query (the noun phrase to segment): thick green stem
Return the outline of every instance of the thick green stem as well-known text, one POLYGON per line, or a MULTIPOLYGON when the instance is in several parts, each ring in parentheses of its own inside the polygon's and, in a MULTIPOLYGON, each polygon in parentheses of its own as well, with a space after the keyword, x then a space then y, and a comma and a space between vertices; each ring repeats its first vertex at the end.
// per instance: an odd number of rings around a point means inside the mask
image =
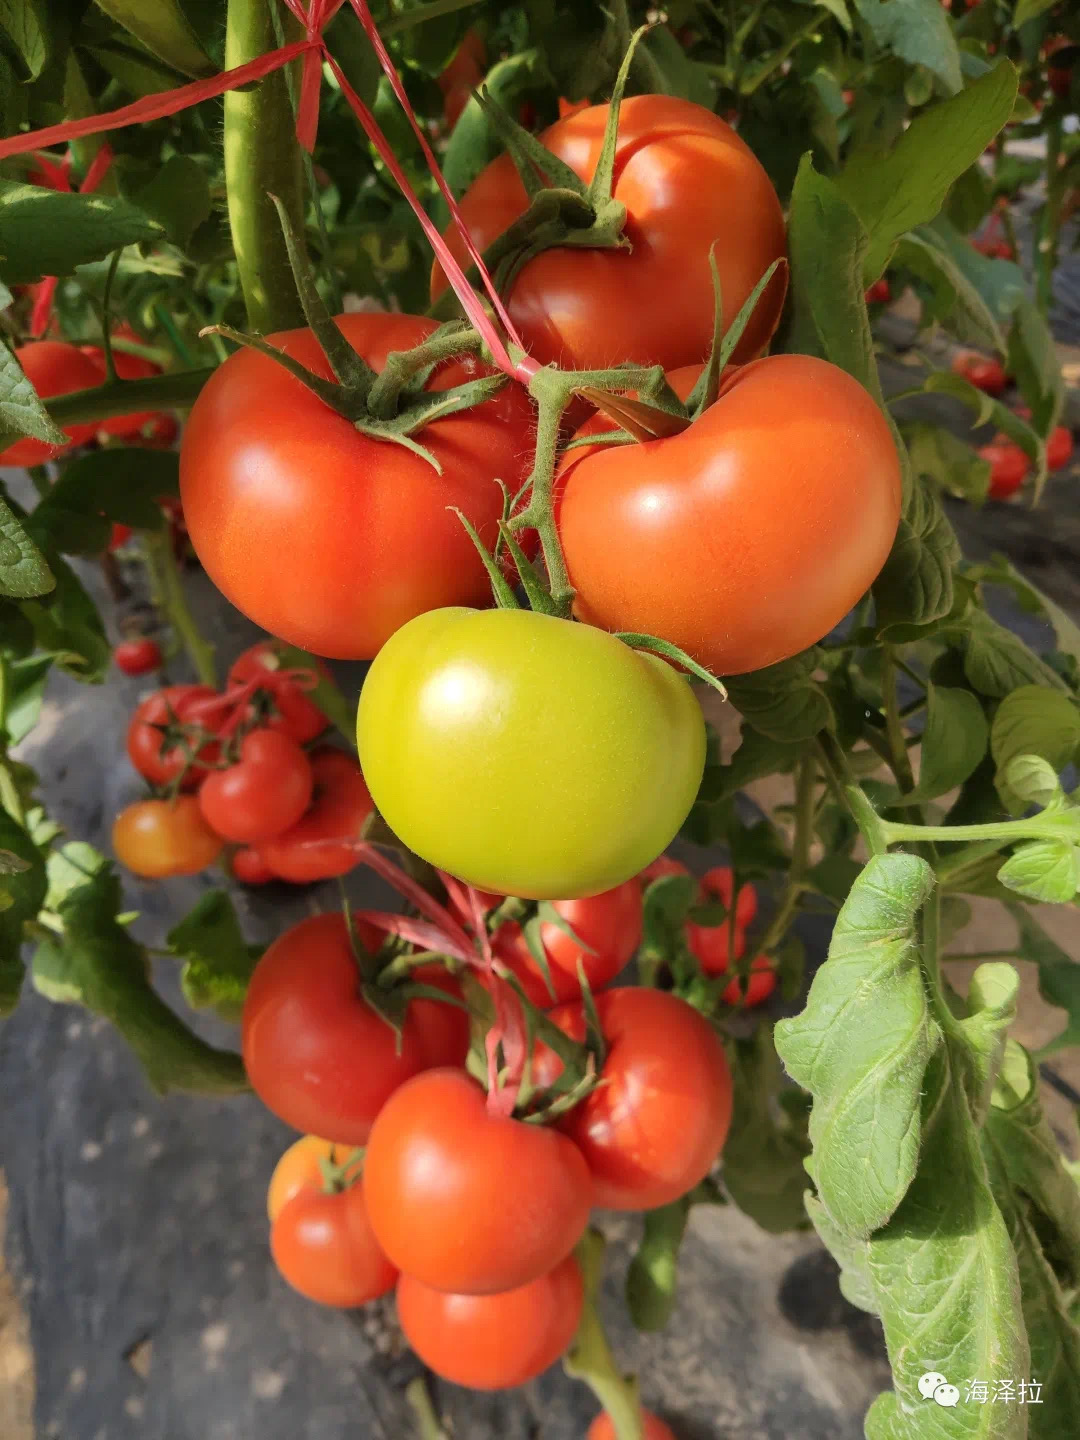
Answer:
POLYGON ((446 1434, 440 1422, 429 1395, 425 1379, 421 1376, 416 1378, 407 1385, 405 1392, 407 1401, 414 1413, 416 1419, 418 1440, 446 1440, 446 1434))
MULTIPOLYGON (((817 738, 818 750, 825 775, 841 802, 847 805, 858 825, 871 855, 882 853, 888 848, 887 827, 858 783, 841 748, 830 733, 822 730, 817 738)), ((916 830, 922 827, 907 827, 916 830)))
MULTIPOLYGON (((277 215, 269 195, 276 195, 285 207, 296 233, 303 234, 305 208, 303 167, 286 77, 281 69, 269 75, 253 87, 227 92, 224 98, 224 151, 229 220, 250 327, 261 333, 303 326, 304 316, 277 215)), ((231 69, 276 48, 271 8, 279 0, 228 0, 224 66, 231 69)), ((285 20, 289 40, 299 33, 294 21, 285 20)))
POLYGON ((877 818, 887 844, 910 843, 980 841, 996 842, 991 851, 1006 844, 1026 840, 1054 840, 1077 844, 1079 827, 1073 810, 1059 815, 1039 815, 1018 820, 967 825, 945 826, 921 825, 891 822, 877 818))
POLYGON ((899 712, 896 678, 896 659, 891 647, 885 645, 883 653, 882 674, 881 680, 885 710, 886 732, 889 743, 890 764, 901 791, 908 792, 915 788, 915 781, 899 712))
POLYGON ((624 1376, 617 1365, 596 1306, 606 1243, 600 1232, 590 1229, 579 1244, 576 1253, 583 1274, 585 1298, 580 1324, 572 1347, 564 1360, 564 1368, 570 1376, 581 1380, 589 1386, 611 1418, 616 1440, 644 1440, 643 1422, 636 1378, 624 1376))
POLYGON ((173 628, 182 642, 200 682, 215 688, 217 683, 214 659, 214 647, 203 638, 187 603, 182 581, 173 551, 170 533, 166 530, 160 533, 145 535, 144 542, 146 558, 160 602, 173 628))
POLYGON ((48 399, 45 403, 48 412, 60 427, 148 410, 190 407, 205 384, 214 373, 213 367, 165 374, 132 381, 121 381, 48 399))

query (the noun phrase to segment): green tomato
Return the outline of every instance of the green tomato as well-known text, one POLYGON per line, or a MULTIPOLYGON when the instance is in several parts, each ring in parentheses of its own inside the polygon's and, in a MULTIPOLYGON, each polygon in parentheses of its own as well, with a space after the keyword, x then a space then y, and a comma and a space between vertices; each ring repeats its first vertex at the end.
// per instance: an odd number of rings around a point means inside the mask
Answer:
POLYGON ((605 631, 528 611, 445 608, 422 614, 399 629, 378 652, 364 683, 358 711, 358 743, 362 768, 376 806, 398 837, 422 858, 483 890, 538 899, 574 899, 607 891, 638 873, 671 843, 695 799, 705 764, 704 720, 688 680, 657 657, 634 651, 605 631))

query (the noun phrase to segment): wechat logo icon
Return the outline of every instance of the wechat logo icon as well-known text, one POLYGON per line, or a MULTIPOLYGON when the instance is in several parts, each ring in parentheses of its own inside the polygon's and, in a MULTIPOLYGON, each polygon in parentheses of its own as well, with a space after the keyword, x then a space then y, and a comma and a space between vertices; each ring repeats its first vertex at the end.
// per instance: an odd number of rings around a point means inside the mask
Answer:
POLYGON ((935 1403, 944 1408, 952 1408, 958 1404, 960 1396, 958 1388, 950 1384, 944 1375, 933 1371, 924 1373, 918 1382, 918 1388, 924 1399, 933 1399, 935 1403))

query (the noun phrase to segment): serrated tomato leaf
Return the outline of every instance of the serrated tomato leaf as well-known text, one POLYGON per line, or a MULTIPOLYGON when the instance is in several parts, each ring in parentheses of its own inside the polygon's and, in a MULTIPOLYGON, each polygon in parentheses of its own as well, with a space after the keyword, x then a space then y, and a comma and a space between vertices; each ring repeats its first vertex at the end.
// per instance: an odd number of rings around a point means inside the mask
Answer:
POLYGON ((245 941, 231 898, 225 891, 213 890, 203 895, 192 910, 167 935, 167 945, 184 963, 179 977, 186 1002, 194 1009, 212 1008, 224 1019, 234 1022, 239 1019, 248 984, 263 947, 250 945, 245 941))
POLYGON ((54 191, 21 182, 0 180, 0 276, 7 285, 34 283, 47 275, 67 276, 79 265, 102 259, 127 245, 164 238, 163 228, 129 201, 97 193, 87 195, 54 191))

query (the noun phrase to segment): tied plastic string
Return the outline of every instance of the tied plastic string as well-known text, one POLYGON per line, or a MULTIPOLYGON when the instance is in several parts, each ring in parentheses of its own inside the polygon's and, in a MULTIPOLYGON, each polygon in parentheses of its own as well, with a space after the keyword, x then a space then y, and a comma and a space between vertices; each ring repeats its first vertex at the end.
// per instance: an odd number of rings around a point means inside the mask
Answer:
MULTIPOLYGON (((45 334, 51 322, 55 295, 59 280, 58 276, 46 276, 36 287, 30 321, 30 334, 35 340, 45 334)), ((91 194, 100 184, 111 166, 113 155, 110 145, 106 142, 101 145, 78 188, 80 194, 91 194)), ((52 189, 61 193, 72 193, 70 178, 72 156, 70 152, 59 166, 45 156, 39 157, 39 169, 52 189)))
MULTIPOLYGON (((305 28, 305 38, 213 77, 142 99, 113 111, 27 133, 0 142, 0 160, 46 146, 167 117, 200 102, 254 82, 297 59, 303 59, 302 80, 297 116, 297 141, 310 150, 316 141, 321 64, 326 63, 360 124, 411 206, 471 324, 482 338, 499 370, 527 386, 541 366, 528 356, 515 361, 454 256, 431 221, 370 110, 358 96, 327 47, 322 32, 345 0, 309 0, 305 10, 302 0, 284 0, 290 12, 305 28)), ((501 300, 457 204, 412 108, 393 62, 377 30, 366 0, 349 0, 420 143, 424 156, 509 340, 519 351, 525 348, 501 300)))

